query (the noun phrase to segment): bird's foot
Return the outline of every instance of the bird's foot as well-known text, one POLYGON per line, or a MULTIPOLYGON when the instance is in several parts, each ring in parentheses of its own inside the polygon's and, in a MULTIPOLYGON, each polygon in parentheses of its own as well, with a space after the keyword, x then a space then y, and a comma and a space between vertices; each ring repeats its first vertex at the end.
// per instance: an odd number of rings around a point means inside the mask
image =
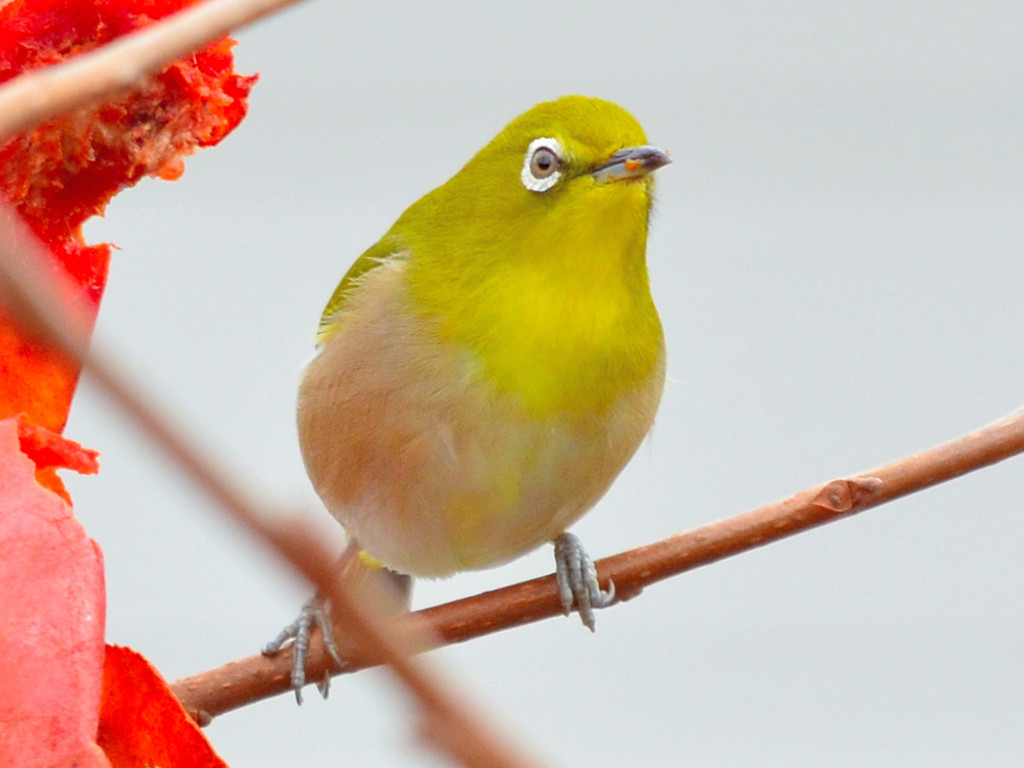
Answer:
MULTIPOLYGON (((330 613, 329 602, 319 597, 313 597, 303 605, 298 617, 281 631, 276 638, 262 649, 262 655, 273 656, 289 644, 293 650, 293 661, 290 679, 298 705, 302 704, 302 689, 306 683, 305 663, 308 654, 311 632, 314 626, 319 628, 325 647, 338 667, 343 666, 334 636, 330 613)), ((316 686, 322 697, 326 699, 329 693, 330 675, 328 670, 316 686)))
POLYGON ((598 582, 596 568, 577 537, 570 533, 564 533, 555 540, 556 576, 564 614, 568 616, 575 606, 582 621, 591 631, 595 630, 596 620, 594 610, 611 605, 615 599, 615 584, 609 579, 607 591, 602 590, 598 582))
MULTIPOLYGON (((339 669, 344 666, 334 634, 329 601, 318 595, 306 602, 295 620, 281 631, 277 637, 262 649, 263 655, 272 656, 290 644, 293 650, 293 660, 290 680, 298 704, 302 704, 301 690, 307 682, 305 668, 313 626, 319 628, 325 648, 339 669)), ((368 606, 372 606, 383 615, 395 615, 410 610, 412 578, 360 559, 358 544, 352 543, 339 560, 339 572, 352 588, 360 590, 361 596, 368 606)), ((316 687, 324 699, 328 698, 331 670, 326 670, 322 680, 316 682, 316 687)))

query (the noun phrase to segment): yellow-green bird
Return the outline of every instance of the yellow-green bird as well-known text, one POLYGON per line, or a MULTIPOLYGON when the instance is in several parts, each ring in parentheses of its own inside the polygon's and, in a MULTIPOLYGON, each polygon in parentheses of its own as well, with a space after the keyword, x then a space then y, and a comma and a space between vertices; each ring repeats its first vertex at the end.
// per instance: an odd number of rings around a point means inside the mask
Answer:
MULTIPOLYGON (((623 108, 601 99, 569 96, 537 105, 510 123, 451 179, 410 206, 386 234, 351 266, 327 304, 317 334, 318 353, 306 370, 298 397, 298 431, 306 469, 320 498, 366 555, 402 575, 436 577, 503 564, 547 542, 556 542, 557 573, 566 614, 575 606, 592 629, 594 611, 613 597, 599 587, 592 563, 567 528, 598 501, 650 431, 664 386, 665 352, 662 329, 649 289, 646 246, 654 170, 670 162, 664 151, 648 145, 640 124, 623 108)), ((301 658, 292 682, 303 685, 301 658)))

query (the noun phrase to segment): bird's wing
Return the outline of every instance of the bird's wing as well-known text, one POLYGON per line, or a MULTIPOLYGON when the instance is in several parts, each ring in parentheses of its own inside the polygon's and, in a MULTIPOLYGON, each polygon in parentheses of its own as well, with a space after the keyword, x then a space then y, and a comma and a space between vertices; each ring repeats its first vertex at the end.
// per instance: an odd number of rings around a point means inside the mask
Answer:
POLYGON ((407 256, 407 248, 402 238, 394 234, 388 234, 362 254, 352 265, 342 279, 331 296, 321 316, 316 337, 316 343, 319 347, 335 333, 340 325, 341 315, 348 304, 349 298, 366 274, 392 259, 407 256))

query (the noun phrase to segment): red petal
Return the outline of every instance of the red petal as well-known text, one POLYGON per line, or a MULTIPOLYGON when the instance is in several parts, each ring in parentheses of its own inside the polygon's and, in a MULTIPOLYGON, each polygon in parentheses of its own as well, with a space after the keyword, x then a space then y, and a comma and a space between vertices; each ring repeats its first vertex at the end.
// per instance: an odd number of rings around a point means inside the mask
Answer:
POLYGON ((23 414, 31 422, 57 432, 63 429, 79 372, 77 364, 71 363, 52 349, 26 336, 7 314, 0 310, 0 419, 23 414))
POLYGON ((4 766, 105 766, 109 765, 94 742, 98 722, 102 675, 105 604, 102 556, 96 544, 85 533, 66 501, 36 484, 33 463, 20 452, 17 420, 0 420, 0 639, 0 754, 4 766))
POLYGON ((227 768, 222 760, 218 757, 200 729, 187 714, 164 680, 144 658, 129 648, 108 645, 104 670, 102 706, 97 740, 114 768, 147 768, 151 766, 174 766, 178 768, 227 768))
POLYGON ((71 469, 83 474, 96 474, 99 468, 97 451, 85 448, 78 443, 68 439, 43 427, 35 426, 20 417, 18 425, 18 433, 21 451, 36 465, 36 480, 42 486, 61 495, 68 503, 72 503, 62 482, 55 472, 58 468, 71 469))
POLYGON ((83 474, 94 474, 98 472, 98 452, 84 447, 77 443, 47 429, 19 421, 18 428, 18 435, 22 452, 32 460, 37 468, 56 467, 71 469, 83 474))

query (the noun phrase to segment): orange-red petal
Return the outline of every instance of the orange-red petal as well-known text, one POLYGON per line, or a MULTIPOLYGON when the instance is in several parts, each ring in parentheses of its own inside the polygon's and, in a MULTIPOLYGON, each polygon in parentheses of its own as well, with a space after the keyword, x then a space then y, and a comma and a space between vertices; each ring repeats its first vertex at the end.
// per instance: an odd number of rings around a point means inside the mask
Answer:
POLYGON ((152 766, 174 766, 178 768, 226 768, 194 721, 189 717, 164 680, 146 659, 128 647, 108 646, 104 668, 102 706, 97 740, 114 768, 148 768, 152 766))
MULTIPOLYGON (((81 225, 88 217, 101 213, 111 196, 147 175, 173 180, 182 174, 182 158, 201 146, 213 146, 237 126, 247 111, 247 96, 256 79, 233 72, 232 40, 224 38, 185 58, 171 63, 136 89, 101 105, 86 107, 47 121, 0 145, 0 196, 11 203, 50 250, 52 260, 79 284, 95 315, 106 281, 111 253, 107 245, 87 246, 81 238, 81 225)), ((27 71, 59 63, 145 26, 194 2, 185 0, 14 0, 0 7, 0 84, 27 71)), ((32 422, 57 432, 62 431, 78 377, 78 366, 41 347, 17 328, 11 318, 0 312, 0 417, 23 413, 32 422)))

